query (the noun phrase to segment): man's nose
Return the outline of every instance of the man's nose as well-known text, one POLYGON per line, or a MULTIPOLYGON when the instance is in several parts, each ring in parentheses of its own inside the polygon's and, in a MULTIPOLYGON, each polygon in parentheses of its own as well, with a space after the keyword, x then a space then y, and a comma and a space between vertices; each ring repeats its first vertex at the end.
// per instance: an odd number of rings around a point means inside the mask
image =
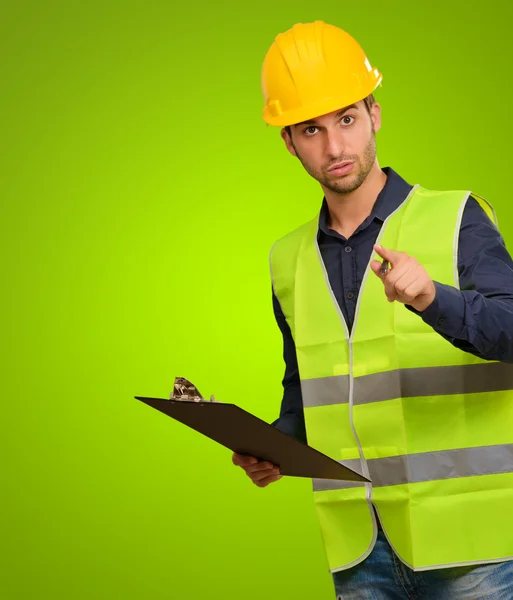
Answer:
POLYGON ((327 131, 326 136, 326 151, 328 155, 332 157, 337 158, 344 154, 345 148, 345 144, 343 136, 341 132, 336 130, 334 131, 327 131))

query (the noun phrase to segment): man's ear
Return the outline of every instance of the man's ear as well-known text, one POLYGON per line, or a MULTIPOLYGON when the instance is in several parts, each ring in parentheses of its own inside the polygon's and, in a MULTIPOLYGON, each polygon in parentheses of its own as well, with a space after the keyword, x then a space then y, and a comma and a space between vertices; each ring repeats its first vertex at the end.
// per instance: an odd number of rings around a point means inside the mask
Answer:
POLYGON ((370 110, 372 122, 373 122, 373 127, 375 132, 379 131, 381 127, 382 122, 381 119, 381 105, 377 102, 372 105, 372 106, 370 110))
POLYGON ((296 157, 297 156, 293 145, 291 137, 288 132, 285 128, 282 128, 280 134, 281 132, 281 136, 285 143, 288 150, 292 155, 296 157))

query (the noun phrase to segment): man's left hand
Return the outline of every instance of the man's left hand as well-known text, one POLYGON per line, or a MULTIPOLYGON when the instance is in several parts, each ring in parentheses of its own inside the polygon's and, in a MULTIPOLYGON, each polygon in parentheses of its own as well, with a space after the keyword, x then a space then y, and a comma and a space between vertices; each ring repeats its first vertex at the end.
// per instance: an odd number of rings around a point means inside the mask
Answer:
POLYGON ((422 265, 414 258, 405 253, 387 249, 377 244, 373 248, 379 256, 390 263, 391 269, 385 274, 380 273, 382 265, 378 260, 373 260, 370 265, 375 274, 383 281, 385 293, 389 302, 397 301, 411 306, 421 313, 432 304, 436 295, 436 289, 434 283, 422 265))

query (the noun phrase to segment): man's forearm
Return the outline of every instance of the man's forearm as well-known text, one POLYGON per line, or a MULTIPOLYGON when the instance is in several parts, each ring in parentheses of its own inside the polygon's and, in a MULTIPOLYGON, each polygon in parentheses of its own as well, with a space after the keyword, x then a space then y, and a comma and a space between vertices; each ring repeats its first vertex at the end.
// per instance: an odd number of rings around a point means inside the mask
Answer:
POLYGON ((458 348, 477 355, 488 360, 498 360, 506 362, 513 362, 513 298, 489 298, 478 292, 471 290, 459 290, 453 287, 435 282, 437 292, 435 300, 425 311, 418 313, 421 318, 436 331, 458 348))

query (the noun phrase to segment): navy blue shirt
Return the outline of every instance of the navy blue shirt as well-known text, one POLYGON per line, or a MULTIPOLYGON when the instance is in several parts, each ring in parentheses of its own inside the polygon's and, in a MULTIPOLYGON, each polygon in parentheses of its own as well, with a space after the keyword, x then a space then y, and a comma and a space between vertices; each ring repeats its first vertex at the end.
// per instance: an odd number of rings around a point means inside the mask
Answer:
MULTIPOLYGON (((505 246, 502 236, 475 199, 469 198, 463 213, 459 236, 458 265, 460 289, 435 282, 436 294, 434 302, 421 314, 405 304, 404 310, 410 310, 456 347, 485 359, 513 362, 513 262, 505 246)), ((365 270, 373 252, 373 247, 385 219, 403 202, 413 187, 390 168, 384 168, 387 178, 385 185, 376 200, 371 213, 348 239, 328 227, 330 213, 324 198, 319 217, 318 244, 334 294, 350 331, 353 324, 358 294, 365 270)), ((283 356, 285 363, 285 373, 282 381, 284 390, 279 417, 273 424, 281 430, 305 442, 306 438, 299 374, 294 339, 273 290, 273 304, 276 320, 283 336, 283 356)))

